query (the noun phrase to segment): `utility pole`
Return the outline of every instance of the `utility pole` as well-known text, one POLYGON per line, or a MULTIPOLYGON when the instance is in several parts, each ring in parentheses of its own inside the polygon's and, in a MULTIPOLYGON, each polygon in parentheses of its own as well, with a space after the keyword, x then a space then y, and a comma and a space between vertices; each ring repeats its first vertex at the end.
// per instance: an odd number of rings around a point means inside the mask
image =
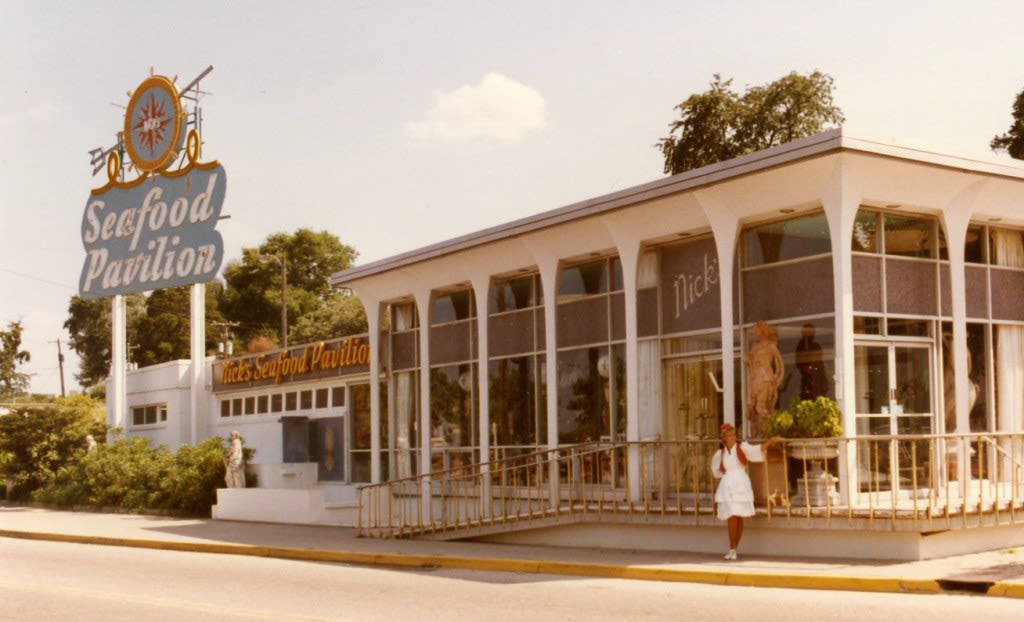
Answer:
POLYGON ((281 308, 281 332, 284 350, 288 348, 288 330, 287 307, 288 303, 287 296, 288 292, 287 277, 287 261, 283 253, 280 257, 280 262, 282 270, 282 282, 281 295, 282 299, 281 308))
POLYGON ((261 262, 265 263, 269 261, 277 261, 281 268, 281 327, 280 331, 282 348, 288 349, 287 298, 287 292, 288 288, 287 281, 287 260, 283 252, 279 255, 272 255, 262 254, 258 257, 261 262))
POLYGON ((58 360, 60 375, 61 397, 66 397, 65 389, 64 372, 63 366, 64 360, 64 356, 62 352, 60 339, 58 338, 56 341, 58 353, 58 360))

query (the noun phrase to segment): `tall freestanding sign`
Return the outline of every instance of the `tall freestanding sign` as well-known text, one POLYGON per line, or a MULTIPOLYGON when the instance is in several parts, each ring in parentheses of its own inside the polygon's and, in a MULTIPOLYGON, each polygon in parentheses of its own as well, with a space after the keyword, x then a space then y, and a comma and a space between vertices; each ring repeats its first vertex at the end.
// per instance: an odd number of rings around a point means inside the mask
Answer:
POLYGON ((109 422, 115 427, 125 427, 126 321, 123 294, 191 284, 191 337, 192 369, 191 440, 196 443, 198 398, 205 355, 205 297, 203 284, 215 278, 223 262, 223 240, 216 228, 224 201, 227 181, 224 168, 216 161, 200 163, 199 106, 190 120, 180 101, 184 97, 199 102, 199 80, 212 70, 211 66, 179 93, 172 79, 152 74, 131 93, 118 143, 108 150, 93 150, 94 158, 106 156, 107 184, 90 192, 82 219, 81 232, 86 255, 79 278, 79 294, 84 300, 112 296, 112 362, 113 395, 108 397, 109 422), (126 181, 125 154, 138 176, 126 181))
POLYGON ((87 254, 79 279, 79 295, 86 299, 206 282, 216 277, 223 259, 223 241, 216 228, 225 196, 226 175, 223 167, 216 162, 198 163, 200 141, 197 129, 185 132, 185 115, 172 82, 162 76, 151 76, 132 95, 127 110, 123 135, 123 149, 140 174, 135 180, 124 182, 119 150, 111 152, 107 164, 108 184, 91 192, 82 220, 82 240, 87 254), (185 162, 179 170, 167 170, 176 160, 184 142, 185 162))

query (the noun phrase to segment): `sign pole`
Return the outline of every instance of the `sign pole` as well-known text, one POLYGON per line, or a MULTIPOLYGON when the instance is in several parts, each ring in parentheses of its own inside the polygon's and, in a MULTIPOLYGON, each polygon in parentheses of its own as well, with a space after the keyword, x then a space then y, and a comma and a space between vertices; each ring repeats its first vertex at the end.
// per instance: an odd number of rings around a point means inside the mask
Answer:
POLYGON ((190 422, 190 441, 194 446, 198 441, 199 400, 203 392, 203 383, 205 355, 205 283, 196 283, 191 286, 191 345, 190 422))
POLYGON ((111 395, 109 395, 111 420, 109 422, 111 428, 119 428, 122 434, 127 430, 126 415, 126 375, 127 355, 126 306, 124 295, 114 295, 112 299, 111 315, 112 321, 112 335, 111 366, 110 375, 112 379, 111 395))

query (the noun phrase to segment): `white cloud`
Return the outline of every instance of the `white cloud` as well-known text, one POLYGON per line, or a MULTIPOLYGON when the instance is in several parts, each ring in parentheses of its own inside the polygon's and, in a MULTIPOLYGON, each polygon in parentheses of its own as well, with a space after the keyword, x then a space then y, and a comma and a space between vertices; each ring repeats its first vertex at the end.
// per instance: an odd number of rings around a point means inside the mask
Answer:
POLYGON ((417 142, 464 143, 477 139, 492 140, 507 143, 518 142, 524 134, 544 128, 546 104, 542 96, 537 90, 497 73, 488 73, 477 86, 464 85, 448 93, 434 91, 434 105, 426 114, 424 120, 406 123, 406 134, 417 142))

